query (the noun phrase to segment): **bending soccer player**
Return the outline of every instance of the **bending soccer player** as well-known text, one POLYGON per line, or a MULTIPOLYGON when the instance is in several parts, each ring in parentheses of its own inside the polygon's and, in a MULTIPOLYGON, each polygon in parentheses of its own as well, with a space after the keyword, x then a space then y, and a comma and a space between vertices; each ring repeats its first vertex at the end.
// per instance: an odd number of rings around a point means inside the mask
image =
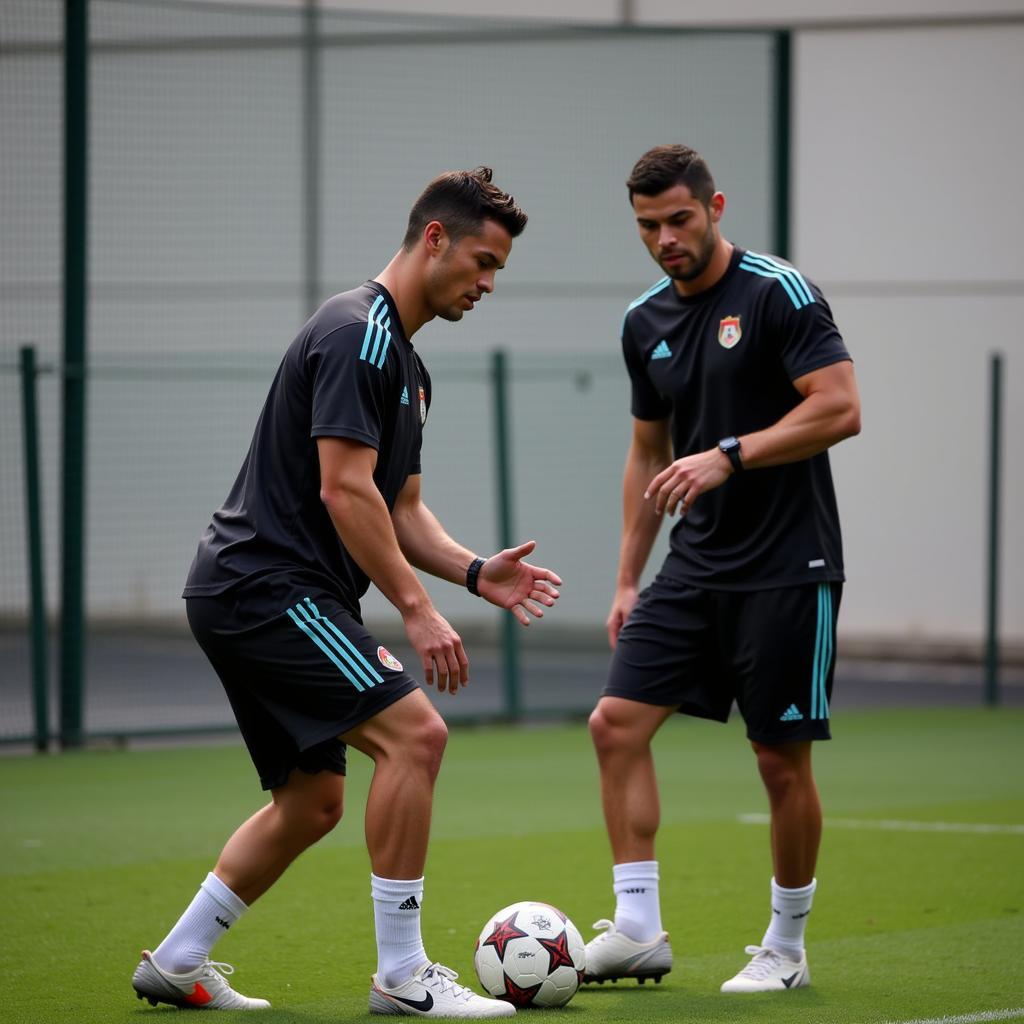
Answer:
POLYGON ((725 722, 734 700, 742 714, 770 804, 772 870, 770 923, 760 942, 747 947, 750 962, 721 988, 725 993, 795 988, 810 982, 803 936, 815 889, 815 866, 821 831, 821 810, 811 764, 812 741, 830 738, 829 711, 835 654, 835 624, 844 576, 839 521, 826 449, 860 430, 859 397, 849 356, 821 292, 788 263, 734 246, 719 234, 725 202, 701 156, 684 146, 660 146, 640 157, 627 183, 641 239, 666 276, 628 306, 621 341, 632 388, 633 433, 624 473, 624 518, 616 589, 607 626, 614 653, 607 684, 589 722, 600 768, 603 807, 614 861, 615 916, 587 946, 587 980, 660 977, 672 967, 672 953, 660 916, 655 838, 659 823, 659 798, 650 740, 675 711, 725 722), (639 594, 637 586, 664 514, 679 513, 668 555, 653 584, 639 594))
POLYGON ((397 609, 427 681, 454 694, 469 681, 469 662, 458 634, 434 607, 413 566, 452 582, 513 613, 524 626, 558 598, 559 576, 524 560, 534 548, 532 541, 483 559, 448 536, 421 498, 420 448, 431 395, 430 378, 410 338, 437 315, 455 323, 491 290, 528 218, 511 197, 492 184, 489 168, 444 174, 429 184, 413 206, 402 248, 375 279, 328 300, 307 322, 284 354, 235 485, 200 541, 184 590, 190 627, 220 677, 270 803, 237 828, 185 913, 154 952, 144 951, 132 981, 139 997, 181 1006, 260 1010, 270 1003, 238 994, 224 978, 233 968, 210 960, 212 946, 301 853, 333 829, 341 818, 347 746, 354 747, 375 763, 365 816, 379 964, 368 996, 371 1013, 476 1018, 513 1015, 511 1004, 481 997, 456 982, 457 974, 426 956, 419 923, 433 791, 447 737, 446 725, 411 675, 362 625, 359 601, 372 581, 397 609))

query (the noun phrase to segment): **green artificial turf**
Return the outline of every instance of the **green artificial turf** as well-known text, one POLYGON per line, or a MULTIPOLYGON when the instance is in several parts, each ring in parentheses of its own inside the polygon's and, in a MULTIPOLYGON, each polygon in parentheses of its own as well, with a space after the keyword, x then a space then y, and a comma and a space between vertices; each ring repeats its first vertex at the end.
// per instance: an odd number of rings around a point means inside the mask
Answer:
MULTIPOLYGON (((663 823, 659 838, 663 915, 676 952, 676 969, 660 984, 585 987, 560 1014, 563 1020, 877 1024, 1024 1008, 1024 714, 975 709, 847 714, 835 724, 836 741, 816 748, 816 769, 826 815, 815 909, 807 932, 813 986, 788 993, 726 997, 717 987, 744 963, 743 945, 758 941, 767 922, 769 865, 764 797, 741 728, 679 719, 668 724, 656 741, 663 823), (907 823, 1002 826, 1002 831, 910 830, 907 823)), ((0 960, 2 1022, 140 1022, 181 1012, 136 1001, 129 981, 141 947, 154 947, 193 895, 231 829, 264 801, 241 743, 228 746, 84 753, 0 760, 0 960)), ((589 939, 591 921, 613 914, 610 860, 602 824, 595 763, 583 724, 521 728, 453 728, 439 784, 422 919, 427 949, 473 984, 472 946, 489 913, 519 899, 540 899, 559 905, 589 939)), ((235 986, 275 1004, 260 1020, 306 1024, 365 1018, 369 976, 375 967, 368 860, 362 841, 362 814, 370 766, 352 753, 344 821, 334 833, 305 855, 216 947, 215 958, 236 964, 235 986)))

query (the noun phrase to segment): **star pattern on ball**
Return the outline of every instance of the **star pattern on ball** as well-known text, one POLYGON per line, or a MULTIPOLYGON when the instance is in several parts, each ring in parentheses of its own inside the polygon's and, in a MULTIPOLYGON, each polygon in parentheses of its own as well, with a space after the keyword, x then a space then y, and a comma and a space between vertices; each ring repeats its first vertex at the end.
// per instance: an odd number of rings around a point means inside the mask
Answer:
POLYGON ((528 933, 515 926, 516 913, 512 913, 506 920, 494 923, 493 929, 488 937, 484 940, 483 945, 490 945, 494 947, 499 959, 503 961, 508 943, 514 939, 527 937, 528 933))
POLYGON ((549 973, 561 966, 567 966, 575 969, 575 965, 569 952, 567 931, 563 930, 558 936, 553 939, 538 938, 538 942, 549 953, 549 973))
POLYGON ((507 974, 504 974, 505 992, 500 998, 512 1004, 517 1007, 524 1008, 531 1005, 540 988, 541 984, 521 988, 512 981, 507 974))

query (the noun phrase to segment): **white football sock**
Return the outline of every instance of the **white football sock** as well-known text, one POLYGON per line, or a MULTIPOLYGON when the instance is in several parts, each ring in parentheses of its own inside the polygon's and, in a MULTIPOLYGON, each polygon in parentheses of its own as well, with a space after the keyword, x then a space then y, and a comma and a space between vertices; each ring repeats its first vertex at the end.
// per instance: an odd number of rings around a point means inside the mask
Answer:
POLYGON ((792 889, 782 888, 771 878, 771 900, 772 914, 769 926, 762 940, 762 945, 784 954, 795 960, 800 960, 804 951, 804 934, 816 887, 816 878, 807 886, 792 889))
POLYGON ((204 881, 194 899, 163 941, 152 954, 161 969, 173 973, 185 973, 198 967, 207 960, 214 944, 239 918, 248 907, 211 871, 204 881))
POLYGON ((385 987, 394 987, 406 981, 427 959, 421 935, 420 922, 425 878, 409 880, 395 880, 382 878, 371 873, 371 892, 373 900, 378 959, 377 976, 385 987))
POLYGON ((646 942, 660 935, 662 931, 659 897, 659 874, 657 861, 640 861, 613 865, 614 884, 613 889, 616 896, 616 907, 614 923, 617 930, 636 941, 646 942))

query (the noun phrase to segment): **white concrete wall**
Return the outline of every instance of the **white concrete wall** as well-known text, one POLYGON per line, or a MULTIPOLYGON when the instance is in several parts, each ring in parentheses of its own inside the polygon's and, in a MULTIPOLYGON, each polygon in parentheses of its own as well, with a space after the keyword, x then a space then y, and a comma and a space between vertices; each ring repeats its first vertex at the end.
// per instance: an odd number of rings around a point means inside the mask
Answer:
POLYGON ((979 637, 983 626, 987 444, 988 353, 1001 350, 1006 358, 1002 585, 1004 633, 1024 641, 1024 463, 1017 443, 1024 433, 1024 213, 1020 187, 1024 140, 1019 129, 1024 85, 1024 24, 1013 26, 798 33, 795 50, 795 259, 826 288, 856 359, 864 406, 864 433, 834 453, 844 520, 849 578, 842 623, 847 632, 951 638, 979 637))

